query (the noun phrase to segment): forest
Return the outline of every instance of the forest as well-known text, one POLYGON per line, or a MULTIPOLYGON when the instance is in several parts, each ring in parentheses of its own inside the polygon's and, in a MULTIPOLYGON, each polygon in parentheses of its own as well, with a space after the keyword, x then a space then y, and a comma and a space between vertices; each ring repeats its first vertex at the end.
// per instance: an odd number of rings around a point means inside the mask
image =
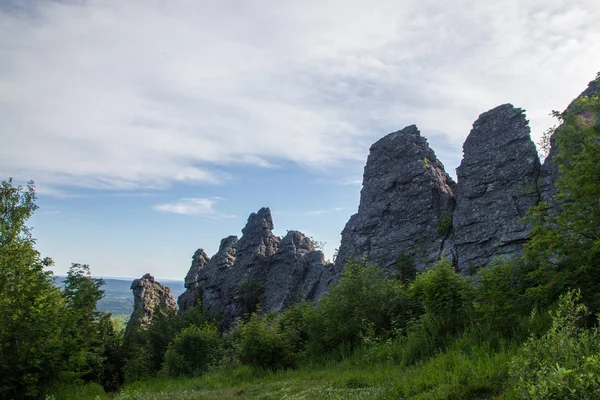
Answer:
POLYGON ((363 260, 348 261, 341 278, 315 306, 300 302, 278 314, 260 312, 259 296, 250 289, 243 300, 252 311, 227 330, 222 330, 218 315, 208 315, 200 305, 182 314, 157 309, 149 327, 126 332, 122 321, 96 309, 103 296, 103 280, 93 277, 89 265, 73 264, 62 286, 56 285, 50 269, 54 262, 36 251, 36 242, 27 223, 37 208, 34 182, 21 186, 8 179, 0 186, 0 399, 124 399, 279 398, 480 399, 596 399, 600 390, 600 125, 600 97, 579 97, 567 111, 555 114, 559 126, 545 134, 558 147, 557 211, 543 202, 532 208, 523 222, 533 226, 522 256, 496 260, 491 266, 473 269, 468 277, 457 272, 449 260, 442 259, 419 273, 409 257, 401 257, 396 264, 397 274, 393 280, 363 260))

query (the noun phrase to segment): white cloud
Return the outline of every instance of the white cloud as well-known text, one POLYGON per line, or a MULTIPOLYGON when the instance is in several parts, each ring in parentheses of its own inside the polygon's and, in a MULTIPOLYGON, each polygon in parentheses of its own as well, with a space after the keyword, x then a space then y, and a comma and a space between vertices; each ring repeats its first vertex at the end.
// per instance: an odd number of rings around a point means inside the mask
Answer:
POLYGON ((346 209, 345 207, 333 207, 335 208, 323 209, 311 210, 307 211, 285 212, 274 212, 273 214, 277 216, 294 217, 305 217, 318 216, 326 214, 329 214, 342 211, 346 209))
POLYGON ((217 212, 214 208, 214 205, 219 201, 224 199, 217 197, 211 198, 183 198, 176 202, 167 203, 155 205, 154 209, 158 211, 168 212, 177 214, 192 215, 199 215, 214 218, 236 218, 236 215, 225 214, 217 212))
MULTIPOLYGON (((351 161, 363 163, 370 144, 385 133, 416 123, 427 137, 428 132, 441 132, 458 154, 473 121, 481 112, 507 101, 526 109, 536 137, 551 124, 549 110, 563 108, 600 69, 600 12, 595 0, 545 0, 489 2, 458 0, 450 8, 432 0, 322 1, 313 0, 274 2, 104 0, 81 2, 30 2, 35 9, 22 12, 0 8, 0 117, 1 123, 0 174, 33 179, 58 188, 73 186, 123 190, 164 187, 175 182, 218 183, 229 180, 228 167, 239 165, 274 166, 281 160, 321 169, 351 161)), ((437 155, 444 161, 457 158, 445 148, 437 155)), ((436 150, 436 138, 430 138, 430 145, 436 150)))

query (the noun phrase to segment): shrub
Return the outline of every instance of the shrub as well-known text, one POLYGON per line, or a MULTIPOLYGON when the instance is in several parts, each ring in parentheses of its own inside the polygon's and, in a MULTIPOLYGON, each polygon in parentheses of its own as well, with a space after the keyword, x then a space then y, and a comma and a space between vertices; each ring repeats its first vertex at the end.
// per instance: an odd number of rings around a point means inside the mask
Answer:
POLYGON ((517 260, 497 261, 488 267, 479 269, 477 273, 477 284, 474 289, 474 309, 476 317, 479 323, 503 334, 512 333, 517 327, 517 322, 523 319, 528 315, 532 308, 525 294, 525 288, 521 278, 522 266, 517 260))
POLYGON ((540 338, 532 337, 526 343, 510 365, 510 373, 513 385, 510 392, 509 398, 529 399, 592 399, 597 398, 600 388, 600 332, 598 328, 584 329, 581 325, 588 313, 586 305, 581 304, 581 296, 579 291, 571 291, 561 297, 558 308, 552 315, 553 319, 552 325, 548 332, 540 338))
POLYGON ((452 229, 452 222, 453 224, 452 216, 453 215, 446 211, 444 211, 441 217, 438 221, 437 228, 437 233, 438 235, 446 238, 452 229))
POLYGON ((412 258, 406 254, 402 253, 394 266, 398 274, 398 278, 402 283, 407 284, 411 283, 416 278, 417 272, 416 266, 412 258))
POLYGON ((350 348, 355 346, 369 336, 385 337, 405 329, 407 323, 417 312, 417 307, 408 295, 405 284, 397 280, 388 280, 379 269, 363 261, 355 261, 351 260, 346 265, 338 284, 322 297, 317 307, 307 314, 307 321, 309 341, 308 347, 311 353, 318 355, 326 351, 339 350, 346 347, 350 348))
POLYGON ((217 328, 213 325, 206 325, 202 327, 192 326, 185 329, 176 336, 174 340, 170 345, 165 355, 165 369, 168 375, 173 377, 188 376, 198 376, 207 371, 209 364, 214 362, 217 351, 219 339, 217 328))
POLYGON ((245 314, 249 314, 253 313, 257 311, 260 298, 264 292, 264 284, 260 282, 249 279, 243 279, 239 284, 238 290, 238 294, 236 299, 238 303, 243 309, 245 314))
POLYGON ((240 357, 242 362, 255 367, 271 369, 277 369, 295 366, 296 354, 293 338, 290 331, 282 329, 276 316, 270 318, 260 317, 254 312, 240 330, 240 357))
POLYGON ((452 265, 446 260, 442 259, 436 263, 429 269, 418 275, 415 281, 411 286, 412 295, 423 305, 426 313, 439 321, 440 334, 454 334, 458 332, 465 326, 469 319, 469 303, 467 300, 471 298, 472 288, 468 281, 467 281, 455 272, 452 265))

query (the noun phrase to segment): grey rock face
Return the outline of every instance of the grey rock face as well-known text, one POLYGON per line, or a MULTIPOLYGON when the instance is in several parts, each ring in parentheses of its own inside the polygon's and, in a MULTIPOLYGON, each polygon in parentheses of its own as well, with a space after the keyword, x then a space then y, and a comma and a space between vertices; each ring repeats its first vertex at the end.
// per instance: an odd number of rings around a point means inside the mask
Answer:
POLYGON ((289 231, 281 241, 279 249, 272 259, 266 281, 262 304, 265 310, 273 311, 284 309, 298 300, 306 300, 319 298, 320 282, 326 262, 323 253, 315 250, 312 240, 299 231, 289 231))
POLYGON ((448 231, 438 233, 438 227, 444 219, 449 219, 454 209, 453 181, 445 171, 443 166, 420 133, 414 125, 388 135, 372 145, 365 169, 358 213, 352 216, 342 232, 342 239, 336 262, 336 274, 340 273, 344 263, 350 258, 359 259, 366 257, 367 261, 375 264, 388 273, 394 273, 394 266, 403 254, 412 258, 418 269, 423 269, 438 259, 443 250, 448 231))
POLYGON ((145 329, 151 322, 152 318, 158 307, 164 311, 173 311, 177 310, 177 306, 169 288, 157 282, 151 274, 146 274, 140 279, 133 280, 131 287, 134 297, 134 310, 130 318, 126 328, 126 334, 138 328, 145 329))
MULTIPOLYGON (((314 250, 313 242, 300 232, 291 231, 282 239, 272 234, 273 222, 270 209, 264 207, 256 213, 251 214, 239 240, 234 236, 223 239, 218 252, 200 269, 193 263, 188 274, 190 287, 196 288, 205 310, 222 316, 223 327, 229 327, 238 318, 249 312, 254 311, 259 302, 262 312, 281 311, 297 300, 313 300, 325 289, 321 285, 321 276, 332 267, 325 262, 322 252, 314 250)), ((187 290, 180 299, 186 295, 187 290)))
POLYGON ((539 199, 537 183, 540 172, 540 165, 535 146, 530 137, 530 130, 523 110, 516 108, 509 104, 504 104, 480 115, 463 146, 464 156, 460 165, 457 169, 456 208, 453 217, 453 233, 451 238, 456 256, 456 261, 460 270, 487 265, 495 256, 520 252, 531 228, 520 221, 530 207, 536 204, 539 199))
POLYGON ((198 249, 192 257, 192 263, 190 269, 186 275, 184 284, 186 289, 179 297, 177 301, 179 308, 179 312, 181 313, 195 306, 201 297, 200 289, 198 285, 198 277, 201 271, 211 259, 206 254, 203 249, 198 249))

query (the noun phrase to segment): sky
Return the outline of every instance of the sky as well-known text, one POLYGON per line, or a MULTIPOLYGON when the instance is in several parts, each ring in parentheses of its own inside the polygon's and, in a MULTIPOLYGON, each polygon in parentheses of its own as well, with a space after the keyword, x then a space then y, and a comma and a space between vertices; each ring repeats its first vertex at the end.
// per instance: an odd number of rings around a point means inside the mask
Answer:
POLYGON ((183 279, 197 247, 214 255, 223 236, 240 235, 249 214, 266 205, 272 209, 276 235, 297 229, 323 243, 325 254, 330 259, 340 242, 340 233, 349 217, 357 211, 364 165, 371 144, 388 133, 416 123, 452 177, 462 157, 462 144, 479 114, 506 102, 526 110, 535 143, 554 122, 548 113, 565 108, 600 71, 600 8, 595 0, 511 0, 495 1, 373 0, 203 1, 181 0, 0 0, 0 179, 35 180, 40 208, 30 221, 41 254, 53 258, 56 274, 65 274, 72 262, 89 264, 95 276, 138 278, 147 272, 164 279, 183 279))

